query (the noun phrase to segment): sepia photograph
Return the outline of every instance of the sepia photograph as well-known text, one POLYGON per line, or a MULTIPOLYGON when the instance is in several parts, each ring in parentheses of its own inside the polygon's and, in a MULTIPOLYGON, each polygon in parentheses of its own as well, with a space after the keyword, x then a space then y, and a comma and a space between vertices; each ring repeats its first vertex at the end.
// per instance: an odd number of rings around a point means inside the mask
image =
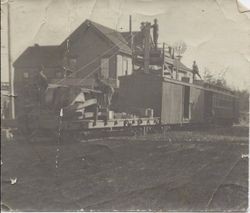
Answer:
POLYGON ((250 0, 32 0, 1 0, 1 212, 138 212, 247 212, 249 208, 249 114, 250 74, 250 0))

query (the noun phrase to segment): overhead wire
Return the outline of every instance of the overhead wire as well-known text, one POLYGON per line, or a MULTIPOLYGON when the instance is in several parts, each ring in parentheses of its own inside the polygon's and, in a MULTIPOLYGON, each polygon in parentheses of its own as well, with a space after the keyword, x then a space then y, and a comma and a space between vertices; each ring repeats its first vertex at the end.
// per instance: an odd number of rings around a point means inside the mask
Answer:
MULTIPOLYGON (((99 55, 83 66, 76 71, 71 74, 70 76, 74 76, 81 71, 82 71, 86 68, 92 64, 97 60, 106 54, 113 49, 118 47, 118 45, 124 43, 124 41, 121 41, 119 42, 110 48, 106 50, 99 55)), ((95 70, 88 74, 87 73, 87 77, 89 77, 89 75, 98 70, 101 66, 100 64, 96 69, 93 69, 95 70)), ((129 38, 127 42, 130 42, 131 39, 139 33, 141 32, 139 31, 129 38)), ((64 78, 63 78, 56 82, 55 84, 58 84, 64 81, 67 77, 66 77, 64 78)), ((107 59, 109 59, 115 56, 120 50, 117 51, 112 55, 107 59)), ((82 79, 82 80, 86 79, 86 76, 82 79)))
MULTIPOLYGON (((85 76, 81 79, 80 83, 82 83, 83 79, 84 80, 99 69, 99 67, 100 69, 102 65, 100 65, 97 67, 92 71, 85 76)), ((104 64, 108 63, 109 59, 110 59, 115 56, 116 56, 117 52, 118 54, 120 50, 117 51, 111 55, 111 56, 107 58, 108 60, 104 62, 104 64)), ((140 33, 140 31, 138 32, 134 35, 129 38, 129 42, 133 37, 133 36, 138 35, 136 34, 140 33)))
POLYGON ((116 56, 117 53, 119 53, 119 50, 117 51, 115 53, 114 52, 112 56, 111 54, 111 56, 107 58, 108 60, 104 62, 104 63, 98 66, 93 70, 81 79, 80 83, 81 83, 87 78, 100 69, 102 65, 107 64, 112 57, 116 56))
MULTIPOLYGON (((102 65, 100 65, 97 67, 92 71, 85 76, 81 79, 80 83, 82 83, 83 79, 84 80, 99 69, 102 65)), ((112 57, 116 56, 116 55, 119 51, 120 50, 116 51, 117 52, 113 53, 113 55, 111 55, 108 59, 107 57, 108 60, 105 62, 103 63, 108 63, 109 59, 113 58, 112 57)), ((133 36, 134 36, 138 34, 139 33, 141 32, 138 32, 134 35, 133 36)), ((128 40, 131 41, 129 40, 133 38, 132 37, 128 40)))
MULTIPOLYGON (((92 64, 99 58, 106 54, 114 48, 118 46, 115 45, 111 48, 110 48, 102 53, 102 54, 98 56, 93 59, 88 63, 83 66, 76 71, 71 74, 70 76, 73 75, 75 75, 86 68, 90 65, 92 64)), ((61 79, 57 82, 55 83, 61 83, 64 79, 65 81, 66 77, 62 79, 61 79)))

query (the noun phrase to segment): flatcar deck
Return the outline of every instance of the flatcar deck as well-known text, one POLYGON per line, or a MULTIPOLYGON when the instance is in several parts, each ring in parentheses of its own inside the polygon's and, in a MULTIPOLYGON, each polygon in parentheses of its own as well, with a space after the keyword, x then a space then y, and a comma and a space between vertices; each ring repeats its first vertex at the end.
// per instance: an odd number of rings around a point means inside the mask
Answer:
POLYGON ((143 117, 145 118, 141 118, 117 119, 113 119, 105 121, 103 120, 97 120, 96 122, 93 120, 80 120, 69 122, 64 122, 62 128, 65 129, 87 129, 85 130, 93 129, 97 129, 116 128, 126 127, 139 126, 153 126, 159 124, 160 120, 160 118, 159 117, 147 118, 143 117))

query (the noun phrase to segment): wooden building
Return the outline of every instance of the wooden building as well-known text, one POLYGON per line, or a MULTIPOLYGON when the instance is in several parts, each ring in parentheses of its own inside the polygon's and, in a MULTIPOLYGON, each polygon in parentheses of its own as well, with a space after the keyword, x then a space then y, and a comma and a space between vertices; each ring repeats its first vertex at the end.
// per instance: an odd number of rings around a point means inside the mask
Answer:
POLYGON ((33 77, 43 65, 44 72, 50 82, 56 82, 56 80, 64 77, 67 70, 74 73, 71 74, 71 78, 75 78, 80 79, 89 78, 94 70, 99 71, 103 78, 114 81, 114 86, 117 86, 118 76, 124 75, 132 73, 132 67, 131 50, 127 44, 127 42, 119 32, 91 21, 87 20, 82 24, 58 46, 43 46, 35 45, 32 47, 28 47, 13 64, 15 69, 15 83, 21 83, 26 82, 27 79, 32 79, 33 77))
MULTIPOLYGON (((120 32, 89 20, 86 20, 58 46, 40 46, 36 44, 26 49, 13 64, 14 68, 14 85, 15 93, 19 98, 15 101, 16 111, 22 111, 23 106, 31 105, 40 99, 37 80, 39 77, 41 69, 46 78, 48 83, 57 83, 74 86, 77 85, 88 88, 93 88, 95 85, 95 73, 98 73, 100 77, 115 88, 119 88, 120 81, 118 77, 126 76, 130 76, 133 72, 137 72, 139 67, 136 68, 135 61, 132 55, 132 50, 142 52, 143 50, 143 36, 141 31, 131 32, 120 32)), ((187 79, 191 83, 191 78, 192 70, 188 68, 177 59, 170 53, 164 54, 166 66, 170 67, 172 73, 170 77, 181 81, 187 79)), ((131 81, 135 81, 139 84, 145 84, 133 79, 135 75, 131 75, 131 81)), ((141 97, 136 97, 138 102, 144 103, 141 97)), ((139 86, 130 91, 140 91, 139 86)), ((153 48, 152 38, 150 36, 150 46, 153 48)), ((158 97, 159 93, 154 93, 153 98, 158 97)), ((163 52, 160 48, 158 52, 163 52)), ((155 102, 155 107, 159 103, 155 102)), ((157 108, 156 112, 161 110, 157 108)), ((144 87, 145 91, 148 88, 144 87)))
POLYGON ((59 45, 57 46, 40 46, 36 44, 32 47, 28 47, 17 59, 14 63, 14 83, 15 93, 20 98, 15 102, 17 111, 21 110, 20 107, 33 102, 36 98, 37 94, 31 89, 36 87, 36 79, 42 69, 49 83, 58 83, 72 85, 76 85, 77 84, 86 87, 93 88, 95 85, 94 74, 98 73, 100 77, 104 79, 115 88, 119 86, 119 82, 118 77, 124 75, 130 75, 132 72, 132 53, 127 41, 124 38, 119 32, 89 20, 87 20, 82 24, 59 45))

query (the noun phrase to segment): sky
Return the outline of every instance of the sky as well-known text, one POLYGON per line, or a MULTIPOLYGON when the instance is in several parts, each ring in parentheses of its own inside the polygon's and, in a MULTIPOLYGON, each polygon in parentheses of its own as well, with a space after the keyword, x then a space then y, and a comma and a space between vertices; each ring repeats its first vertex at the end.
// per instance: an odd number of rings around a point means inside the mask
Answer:
MULTIPOLYGON (((129 27, 129 15, 132 15, 132 30, 139 30, 140 22, 145 21, 153 22, 154 17, 158 19, 159 27, 159 42, 165 42, 170 45, 181 40, 187 44, 187 49, 182 59, 183 63, 190 68, 195 59, 202 75, 206 67, 216 76, 225 71, 225 77, 229 85, 234 88, 245 89, 250 90, 250 12, 240 13, 235 0, 9 0, 10 7, 11 57, 12 62, 28 47, 37 43, 40 45, 58 45, 86 19, 89 19, 104 25, 120 31, 127 31, 129 27)), ((8 81, 7 41, 6 36, 7 28, 6 14, 7 16, 6 4, 2 4, 1 23, 1 81, 8 81)))

